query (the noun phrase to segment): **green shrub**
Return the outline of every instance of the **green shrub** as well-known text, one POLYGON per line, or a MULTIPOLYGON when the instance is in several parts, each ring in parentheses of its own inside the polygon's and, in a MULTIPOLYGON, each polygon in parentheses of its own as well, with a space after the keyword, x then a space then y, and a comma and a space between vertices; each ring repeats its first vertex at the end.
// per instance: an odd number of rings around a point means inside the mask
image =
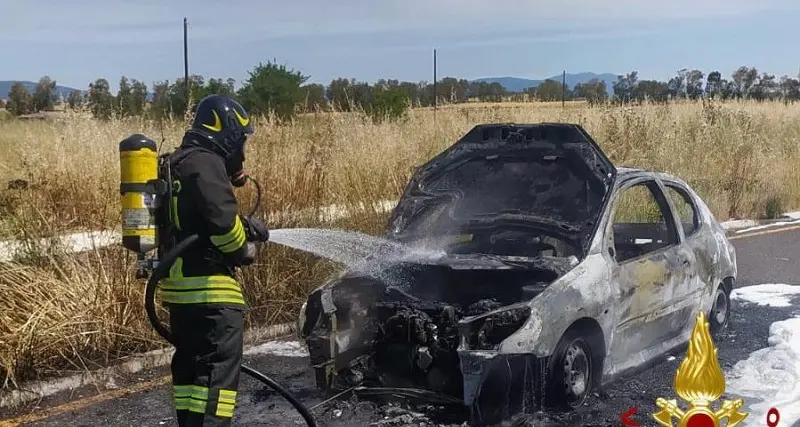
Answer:
POLYGON ((374 96, 374 100, 370 115, 375 123, 380 123, 385 120, 393 121, 398 120, 406 116, 409 108, 409 100, 407 94, 398 89, 394 88, 376 92, 374 96))
POLYGON ((769 198, 766 202, 764 212, 766 219, 775 219, 779 217, 784 212, 782 199, 778 196, 774 196, 769 198))

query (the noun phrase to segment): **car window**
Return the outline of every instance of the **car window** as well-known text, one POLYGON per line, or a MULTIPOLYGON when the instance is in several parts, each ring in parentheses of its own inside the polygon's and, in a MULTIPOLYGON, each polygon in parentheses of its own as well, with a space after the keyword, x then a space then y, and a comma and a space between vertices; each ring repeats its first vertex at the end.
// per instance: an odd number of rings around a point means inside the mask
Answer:
POLYGON ((668 197, 675 208, 682 227, 684 231, 684 235, 687 237, 693 234, 699 228, 699 217, 691 198, 681 189, 669 184, 666 184, 666 196, 668 197))
POLYGON ((674 227, 667 223, 661 206, 651 190, 656 189, 654 181, 635 185, 624 190, 618 195, 612 225, 614 256, 617 261, 621 262, 647 254, 671 245, 677 243, 677 238, 674 227))

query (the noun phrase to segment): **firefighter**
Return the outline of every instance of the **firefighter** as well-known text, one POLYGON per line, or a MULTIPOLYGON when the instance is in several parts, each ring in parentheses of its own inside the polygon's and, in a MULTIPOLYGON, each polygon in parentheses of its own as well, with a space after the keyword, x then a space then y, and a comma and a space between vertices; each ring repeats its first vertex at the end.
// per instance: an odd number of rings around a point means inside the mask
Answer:
POLYGON ((173 209, 171 223, 176 242, 194 233, 200 234, 200 240, 184 252, 173 265, 167 278, 161 283, 159 293, 170 314, 170 324, 175 343, 175 351, 171 365, 175 406, 179 427, 229 426, 234 412, 243 352, 244 313, 247 307, 240 285, 234 278, 235 269, 252 263, 255 256, 254 242, 267 242, 270 232, 261 220, 239 216, 233 186, 242 186, 247 179, 243 169, 245 141, 254 132, 248 114, 238 102, 226 96, 212 95, 203 99, 197 106, 193 123, 185 135, 180 146, 169 158, 173 176, 173 209))

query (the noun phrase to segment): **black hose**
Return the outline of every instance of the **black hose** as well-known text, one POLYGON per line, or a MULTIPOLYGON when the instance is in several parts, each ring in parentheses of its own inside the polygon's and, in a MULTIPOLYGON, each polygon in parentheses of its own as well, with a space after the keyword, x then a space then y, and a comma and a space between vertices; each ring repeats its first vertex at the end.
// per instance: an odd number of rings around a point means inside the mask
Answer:
MULTIPOLYGON (((155 298, 156 288, 159 282, 168 275, 169 270, 175 261, 182 253, 199 240, 199 234, 192 234, 180 242, 162 257, 154 269, 146 285, 145 292, 145 308, 149 321, 158 334, 175 346, 171 336, 171 332, 158 318, 155 305, 155 298)), ((311 414, 309 409, 287 390, 271 378, 249 367, 242 364, 240 370, 263 383, 274 390, 290 403, 304 419, 308 427, 318 427, 311 414)), ((260 202, 260 187, 256 181, 251 179, 257 186, 257 201, 260 202)), ((253 211, 258 208, 258 202, 253 211)))
POLYGON ((285 399, 299 412, 306 422, 309 427, 316 427, 316 424, 308 408, 286 389, 279 385, 276 381, 260 372, 248 366, 241 365, 241 371, 269 386, 285 399))
POLYGON ((158 283, 164 278, 168 276, 168 272, 171 267, 179 256, 199 239, 199 234, 192 234, 180 242, 162 257, 158 264, 154 269, 145 287, 145 308, 149 321, 158 334, 167 341, 174 345, 174 343, 171 338, 171 332, 158 318, 155 305, 155 294, 158 283))
POLYGON ((247 175, 247 179, 253 183, 256 187, 256 199, 251 212, 249 213, 248 217, 252 217, 256 212, 261 203, 262 191, 260 184, 257 180, 253 178, 249 175, 247 175))

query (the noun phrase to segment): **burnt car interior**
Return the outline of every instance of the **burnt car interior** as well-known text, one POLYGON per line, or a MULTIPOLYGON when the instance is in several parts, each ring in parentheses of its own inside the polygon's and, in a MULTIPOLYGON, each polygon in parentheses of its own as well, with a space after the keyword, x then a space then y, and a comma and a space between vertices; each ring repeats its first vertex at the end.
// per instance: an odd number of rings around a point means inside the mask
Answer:
POLYGON ((612 228, 615 260, 620 263, 678 243, 677 231, 674 227, 668 205, 655 181, 647 181, 632 186, 619 193, 617 205, 612 224, 612 228))

